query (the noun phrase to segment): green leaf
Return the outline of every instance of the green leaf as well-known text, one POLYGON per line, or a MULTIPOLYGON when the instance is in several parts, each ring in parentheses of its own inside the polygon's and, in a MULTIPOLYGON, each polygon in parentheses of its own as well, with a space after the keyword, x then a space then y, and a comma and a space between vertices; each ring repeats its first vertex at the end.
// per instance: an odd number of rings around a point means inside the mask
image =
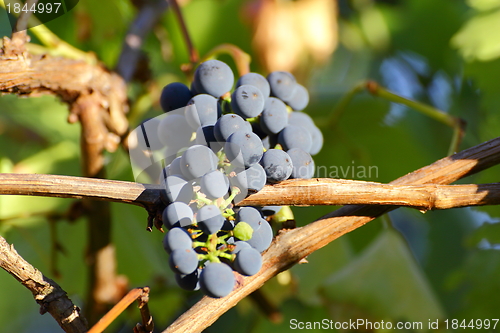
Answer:
POLYGON ((353 256, 353 251, 346 237, 341 237, 318 251, 313 253, 306 258, 308 262, 304 264, 295 265, 291 270, 295 281, 297 285, 297 297, 306 304, 315 305, 321 304, 321 292, 320 288, 323 286, 325 279, 346 265, 350 261, 353 256))
POLYGON ((500 31, 500 10, 499 10, 485 14, 478 14, 471 19, 452 37, 451 42, 454 47, 458 48, 462 56, 468 61, 478 60, 481 61, 489 61, 498 58, 500 55, 500 45, 498 42, 498 31, 500 31))
POLYGON ((479 11, 485 11, 493 9, 500 7, 500 0, 467 0, 467 4, 471 7, 479 11))
MULTIPOLYGON (((459 310, 454 318, 480 319, 485 319, 498 318, 498 310, 500 307, 500 298, 495 296, 500 294, 500 284, 497 282, 500 275, 500 251, 496 250, 476 250, 467 259, 462 268, 461 272, 463 275, 462 288, 465 292, 461 300, 454 305, 459 306, 459 310)), ((498 324, 496 328, 498 331, 498 324)))
POLYGON ((325 288, 325 296, 335 303, 350 304, 369 313, 373 317, 386 320, 391 319, 395 321, 403 320, 427 322, 430 318, 435 319, 444 318, 444 313, 425 276, 420 268, 416 263, 407 246, 399 234, 391 229, 385 229, 377 238, 359 257, 340 271, 334 274, 327 282, 325 288))

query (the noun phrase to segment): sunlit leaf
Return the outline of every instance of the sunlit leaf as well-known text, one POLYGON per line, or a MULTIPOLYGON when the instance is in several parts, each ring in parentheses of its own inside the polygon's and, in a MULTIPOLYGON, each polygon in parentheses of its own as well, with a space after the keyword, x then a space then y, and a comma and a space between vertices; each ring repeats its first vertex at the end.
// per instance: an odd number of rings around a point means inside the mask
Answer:
POLYGON ((481 61, 489 61, 498 58, 500 55, 500 43, 498 43, 498 38, 497 33, 500 29, 500 10, 490 13, 477 15, 470 19, 452 39, 451 42, 454 47, 458 48, 463 57, 468 61, 478 60, 481 61))

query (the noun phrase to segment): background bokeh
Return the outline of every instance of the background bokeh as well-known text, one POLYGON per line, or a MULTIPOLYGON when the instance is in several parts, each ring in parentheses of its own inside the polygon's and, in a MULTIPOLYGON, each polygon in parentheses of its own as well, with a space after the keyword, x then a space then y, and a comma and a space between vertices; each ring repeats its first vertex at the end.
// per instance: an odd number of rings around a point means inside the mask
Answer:
MULTIPOLYGON (((336 124, 328 121, 341 97, 362 80, 371 78, 399 94, 434 106, 467 121, 467 128, 462 150, 498 136, 500 132, 500 39, 500 0, 439 1, 435 0, 269 0, 187 0, 180 3, 195 45, 202 56, 219 44, 232 43, 252 56, 251 70, 266 74, 273 70, 291 70, 310 93, 312 101, 306 110, 316 121, 326 138, 323 150, 315 158, 316 165, 331 170, 375 166, 378 172, 365 176, 350 172, 328 176, 375 181, 385 183, 446 156, 452 135, 452 129, 415 111, 362 92, 356 96, 336 124)), ((245 299, 218 320, 207 332, 289 332, 289 320, 310 321, 328 319, 347 321, 361 318, 376 321, 422 321, 425 328, 428 320, 500 318, 500 206, 426 212, 401 208, 342 237, 308 257, 309 263, 296 266, 266 283, 262 292, 282 311, 282 323, 271 323, 252 301, 245 299)), ((67 199, 8 196, 0 196, 0 232, 25 259, 61 285, 76 304, 82 306, 86 288, 86 230, 83 219, 70 222, 63 217, 73 200, 67 199)), ((0 98, 0 172, 39 173, 81 176, 79 145, 80 125, 67 123, 68 107, 53 97, 22 98, 6 95, 0 98)), ((127 277, 131 287, 149 285, 151 289, 150 306, 158 333, 200 297, 201 293, 185 293, 177 287, 161 245, 162 234, 145 232, 147 213, 141 208, 112 203, 113 233, 119 273, 127 277)), ((128 115, 132 129, 144 119, 160 114, 158 95, 164 85, 176 81, 189 83, 180 68, 189 58, 175 15, 168 10, 144 42, 140 74, 128 85, 132 111, 128 115)), ((137 11, 132 2, 120 0, 82 0, 71 12, 46 24, 49 29, 75 47, 92 52, 111 70, 117 64, 125 34, 137 11)), ((29 292, 3 270, 0 274, 0 332, 60 332, 60 328, 48 314, 41 316, 29 292)), ((106 156, 107 175, 110 179, 133 180, 127 154, 121 149, 106 156)), ((336 207, 301 207, 293 209, 299 226, 312 222, 336 207)), ((131 306, 107 332, 129 332, 139 319, 139 312, 131 306)), ((466 183, 498 182, 499 166, 460 181, 466 183)), ((9 21, 0 20, 0 34, 11 36, 9 21)), ((234 61, 228 56, 220 56, 235 70, 234 61)))

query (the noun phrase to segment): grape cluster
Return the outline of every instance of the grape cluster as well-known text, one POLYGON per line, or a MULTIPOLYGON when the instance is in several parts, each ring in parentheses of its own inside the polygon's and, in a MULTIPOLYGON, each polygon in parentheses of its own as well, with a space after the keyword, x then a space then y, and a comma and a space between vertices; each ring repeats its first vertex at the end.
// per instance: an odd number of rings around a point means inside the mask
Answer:
POLYGON ((217 60, 210 60, 198 65, 190 88, 181 83, 171 83, 163 88, 160 101, 166 116, 160 120, 143 125, 143 132, 151 123, 157 136, 149 139, 148 146, 160 146, 168 158, 159 180, 162 185, 161 199, 166 206, 162 214, 163 225, 168 229, 163 241, 164 248, 170 256, 169 263, 176 276, 179 286, 188 290, 201 290, 210 297, 224 297, 232 291, 236 282, 233 270, 245 276, 255 275, 262 267, 261 253, 269 247, 274 236, 267 217, 276 213, 282 208, 273 206, 257 208, 252 207, 234 208, 232 203, 239 201, 249 194, 260 191, 266 183, 275 183, 291 178, 311 178, 314 173, 314 162, 311 156, 319 152, 323 143, 322 134, 308 115, 302 112, 309 102, 308 91, 296 81, 292 74, 285 72, 273 72, 266 78, 256 73, 249 73, 239 78, 232 93, 234 82, 233 72, 227 64, 217 60))

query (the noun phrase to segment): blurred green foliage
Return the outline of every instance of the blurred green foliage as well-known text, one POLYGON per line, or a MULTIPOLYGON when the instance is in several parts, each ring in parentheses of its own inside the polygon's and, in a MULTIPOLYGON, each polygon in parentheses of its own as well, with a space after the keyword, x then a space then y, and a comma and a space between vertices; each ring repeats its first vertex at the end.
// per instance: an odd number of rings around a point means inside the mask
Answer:
MULTIPOLYGON (((377 172, 361 180, 388 182, 445 156, 452 134, 451 129, 411 110, 362 93, 355 98, 334 129, 324 126, 337 101, 360 80, 372 78, 400 94, 435 106, 466 120, 468 125, 462 148, 467 148, 499 135, 500 121, 500 43, 498 39, 500 0, 439 1, 433 0, 357 1, 339 0, 339 48, 327 63, 314 68, 300 79, 311 92, 311 104, 306 111, 319 122, 325 137, 325 147, 315 159, 317 165, 327 167, 376 166, 377 172)), ((425 329, 428 320, 494 318, 499 316, 500 272, 500 206, 421 213, 401 208, 341 238, 310 256, 307 264, 298 265, 268 282, 262 290, 283 313, 283 323, 271 324, 250 299, 246 299, 219 319, 207 332, 289 332, 291 319, 306 321, 368 319, 374 321, 422 321, 425 329)), ((76 304, 82 306, 86 287, 86 230, 83 219, 69 223, 64 218, 49 222, 49 217, 67 211, 73 200, 50 198, 0 196, 0 233, 32 264, 61 285, 76 304), (62 249, 53 255, 56 240, 62 249)), ((14 96, 2 96, 0 102, 0 171, 80 175, 79 124, 67 124, 67 107, 51 97, 21 99, 14 96)), ((176 285, 161 244, 162 234, 145 232, 146 212, 137 207, 112 203, 113 240, 116 245, 119 273, 128 277, 131 287, 148 285, 152 288, 150 305, 157 329, 163 329, 201 296, 183 292, 176 285)), ((94 52, 110 69, 116 64, 127 29, 137 11, 128 0, 81 0, 74 11, 46 24, 55 34, 81 50, 94 52)), ((151 73, 150 81, 131 83, 132 126, 142 119, 160 114, 159 104, 152 98, 161 86, 173 81, 188 82, 179 67, 189 59, 178 23, 172 12, 166 12, 158 27, 147 37, 143 48, 151 73)), ((193 38, 201 56, 221 43, 233 43, 256 58, 251 46, 252 30, 241 18, 244 2, 237 0, 193 0, 182 9, 193 38)), ((49 315, 41 316, 29 293, 7 273, 0 272, 0 321, 4 332, 55 332, 60 330, 49 315)), ((106 155, 108 178, 133 181, 126 153, 120 150, 106 155)), ((334 207, 306 207, 294 209, 298 226, 304 225, 330 211, 334 207)), ((109 331, 128 332, 139 319, 137 310, 131 308, 121 316, 109 331)), ((460 181, 466 183, 498 182, 499 166, 460 181)), ((10 35, 8 22, 0 21, 0 33, 10 35)), ((251 69, 265 73, 255 60, 251 69)))

